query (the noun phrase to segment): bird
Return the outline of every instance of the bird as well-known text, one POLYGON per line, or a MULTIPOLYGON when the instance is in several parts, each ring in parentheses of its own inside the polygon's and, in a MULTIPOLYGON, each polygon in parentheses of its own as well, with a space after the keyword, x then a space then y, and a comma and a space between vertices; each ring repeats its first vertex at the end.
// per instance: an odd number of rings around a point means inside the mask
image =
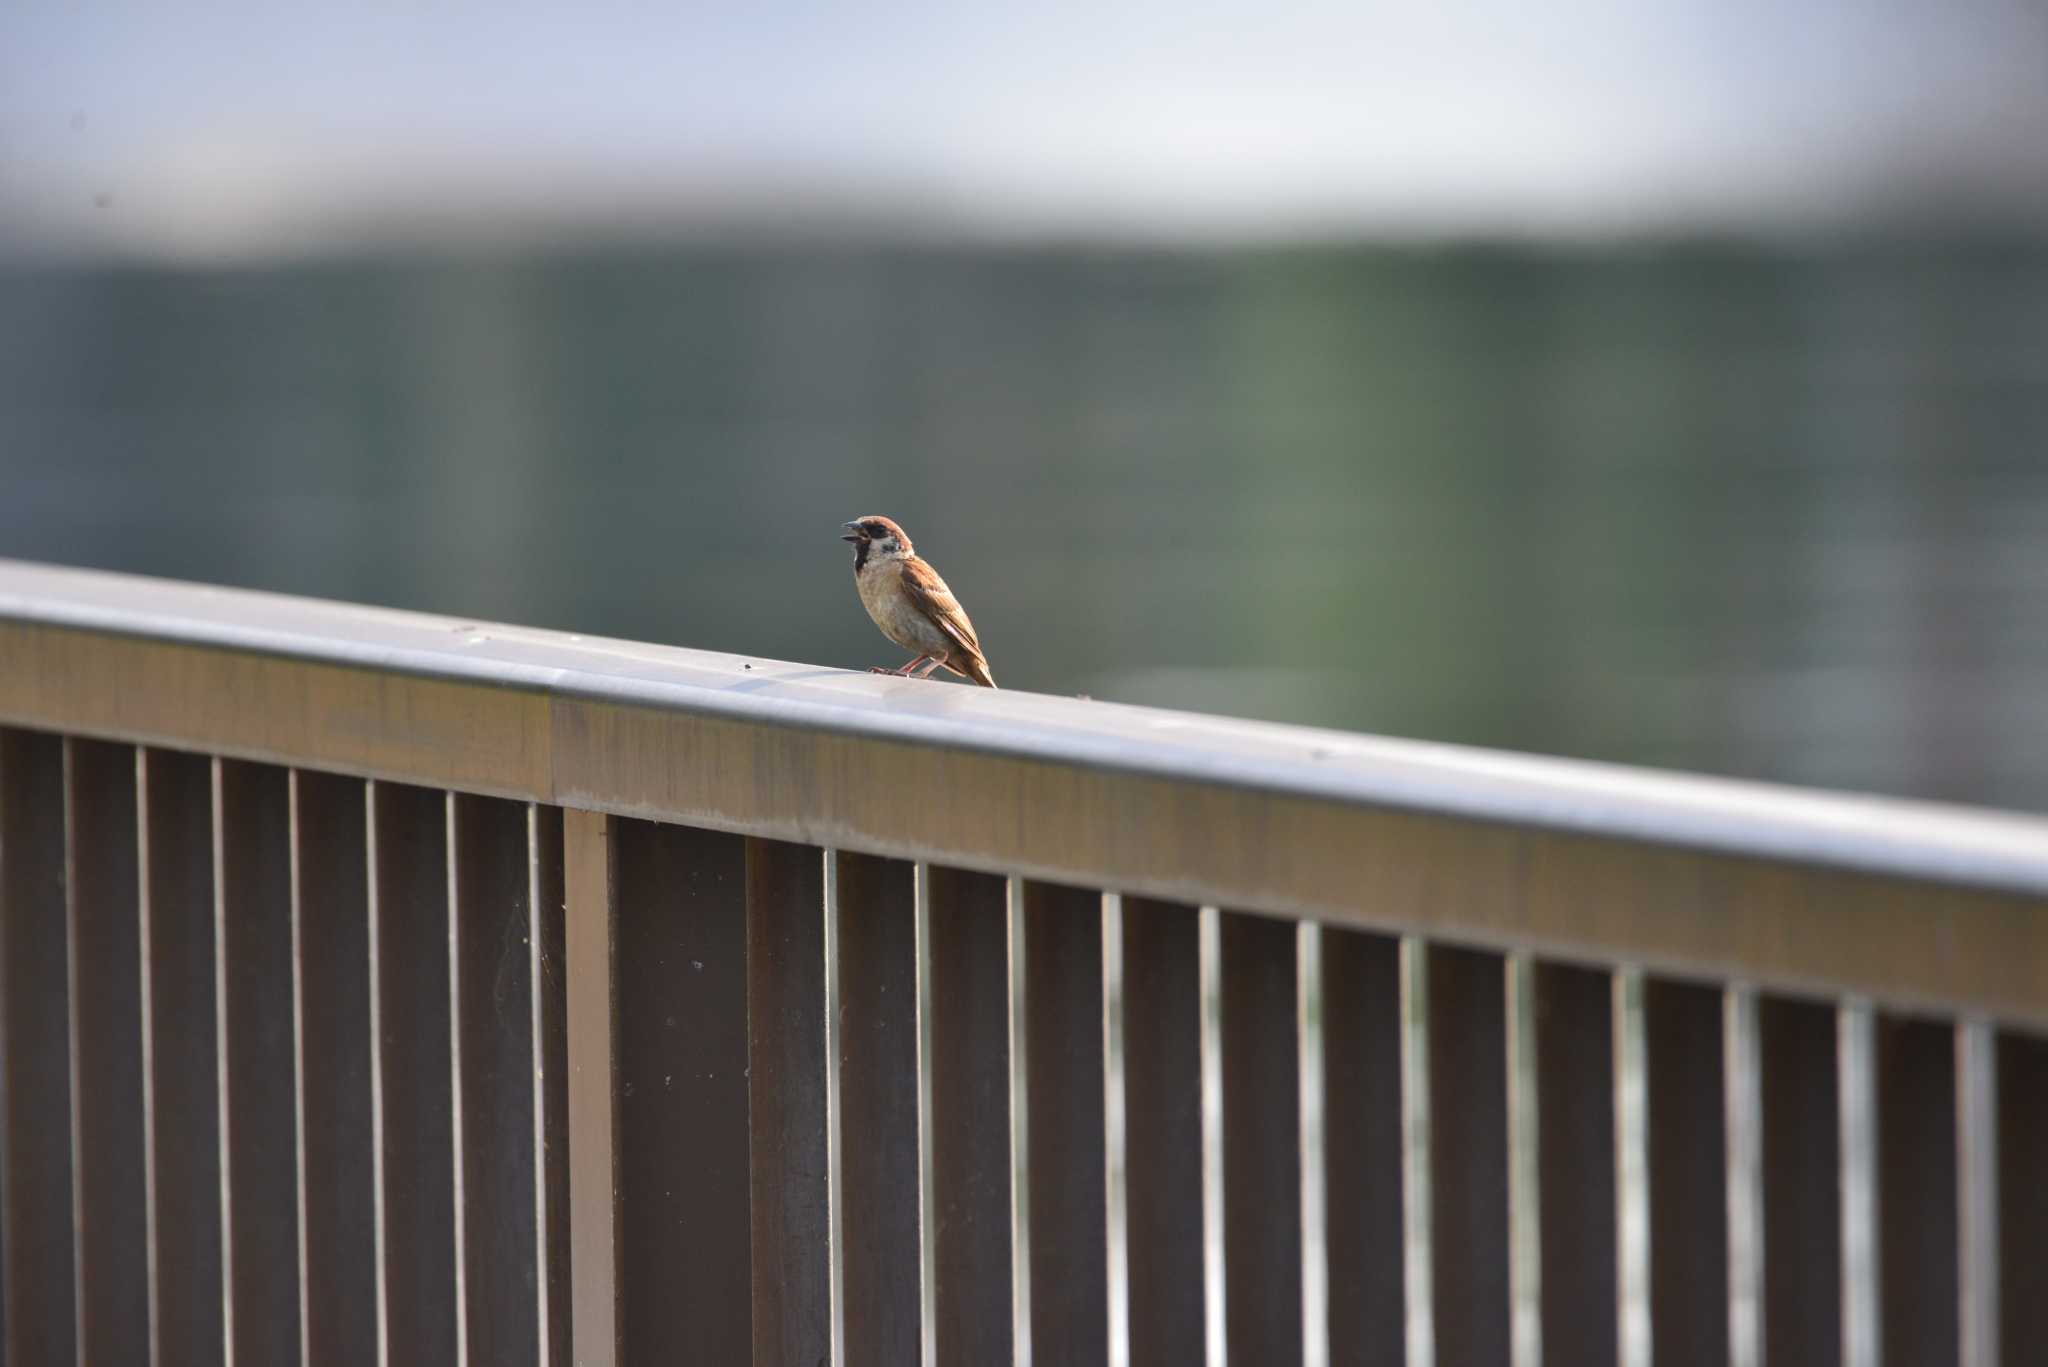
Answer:
POLYGON ((876 667, 869 672, 908 677, 927 677, 939 666, 991 689, 997 687, 971 621, 939 574, 916 553, 909 537, 894 520, 877 514, 845 522, 842 540, 853 543, 855 581, 863 606, 884 635, 904 649, 916 652, 915 658, 899 669, 876 667))

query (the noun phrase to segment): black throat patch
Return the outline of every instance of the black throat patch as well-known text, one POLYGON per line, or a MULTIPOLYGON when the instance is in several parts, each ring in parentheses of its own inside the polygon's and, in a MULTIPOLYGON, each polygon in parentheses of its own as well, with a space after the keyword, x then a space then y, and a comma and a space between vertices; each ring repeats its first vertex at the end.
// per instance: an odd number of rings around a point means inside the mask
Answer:
POLYGON ((854 568, 857 574, 866 564, 871 546, 871 542, 865 539, 854 542, 855 552, 854 568))

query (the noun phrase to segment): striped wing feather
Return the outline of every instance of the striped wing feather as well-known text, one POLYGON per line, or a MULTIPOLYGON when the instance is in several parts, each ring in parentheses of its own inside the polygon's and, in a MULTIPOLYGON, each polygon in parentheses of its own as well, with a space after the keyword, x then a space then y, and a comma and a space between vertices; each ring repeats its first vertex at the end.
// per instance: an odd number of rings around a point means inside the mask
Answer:
POLYGON ((971 621, 941 577, 922 559, 913 557, 902 562, 900 582, 910 603, 936 625, 955 644, 955 654, 946 662, 947 666, 985 686, 994 687, 994 682, 971 621))

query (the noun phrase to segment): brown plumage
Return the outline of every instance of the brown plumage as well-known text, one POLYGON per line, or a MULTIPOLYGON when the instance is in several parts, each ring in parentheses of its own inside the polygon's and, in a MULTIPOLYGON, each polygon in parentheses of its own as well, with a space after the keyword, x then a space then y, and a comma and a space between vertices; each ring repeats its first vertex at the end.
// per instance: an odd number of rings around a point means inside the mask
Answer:
POLYGON ((867 516, 846 523, 842 539, 855 544, 855 580, 864 607, 886 637, 917 656, 902 668, 870 671, 908 676, 922 664, 921 678, 940 666, 989 688, 997 687, 974 629, 964 610, 937 572, 915 552, 909 537, 888 517, 867 516))

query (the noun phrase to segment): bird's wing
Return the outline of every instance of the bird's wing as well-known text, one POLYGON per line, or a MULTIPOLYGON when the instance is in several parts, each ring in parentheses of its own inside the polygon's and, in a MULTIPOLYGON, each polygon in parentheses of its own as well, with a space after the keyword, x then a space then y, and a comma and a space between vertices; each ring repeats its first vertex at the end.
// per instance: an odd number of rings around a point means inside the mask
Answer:
POLYGON ((902 562, 900 583, 910 603, 969 655, 977 660, 984 659, 973 625, 941 577, 924 560, 912 557, 902 562))

